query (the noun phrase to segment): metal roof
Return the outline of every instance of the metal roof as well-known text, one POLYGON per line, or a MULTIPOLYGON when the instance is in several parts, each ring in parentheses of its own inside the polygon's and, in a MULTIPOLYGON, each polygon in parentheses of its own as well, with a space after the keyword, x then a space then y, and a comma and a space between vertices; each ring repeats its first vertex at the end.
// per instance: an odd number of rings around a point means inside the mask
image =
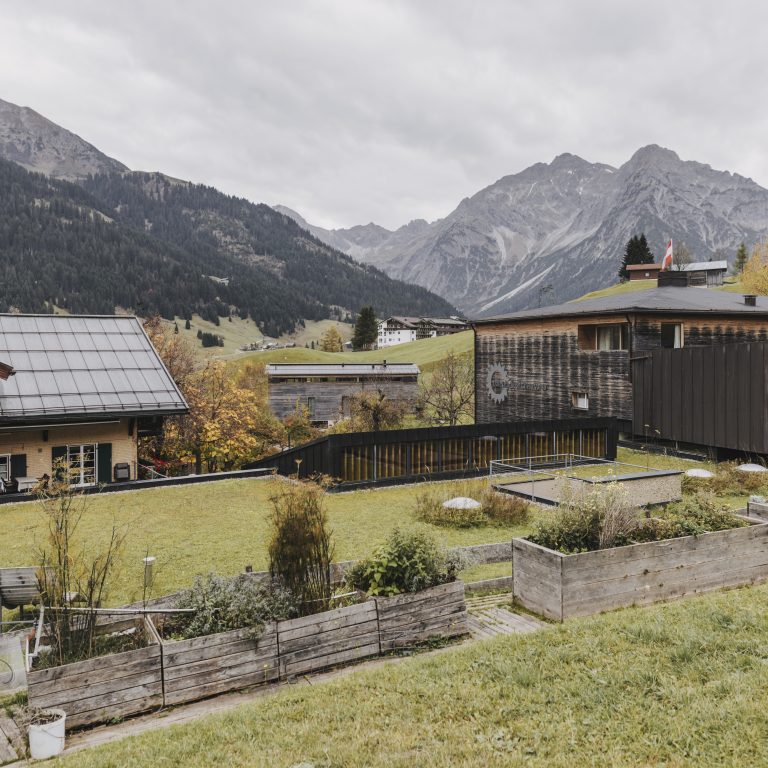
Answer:
POLYGON ((304 376, 308 377, 315 376, 321 377, 334 376, 375 376, 398 375, 417 375, 421 372, 417 365, 410 363, 401 363, 387 364, 379 363, 369 364, 351 363, 349 364, 270 364, 266 366, 268 376, 304 376))
POLYGON ((657 270, 661 270, 662 265, 655 263, 649 263, 645 264, 635 264, 627 265, 626 268, 627 271, 638 271, 645 270, 650 271, 657 270))
POLYGON ((13 367, 15 374, 0 383, 0 421, 48 418, 57 419, 122 414, 129 415, 185 413, 187 404, 136 317, 124 316, 72 316, 0 314, 0 361, 13 367))
POLYGON ((695 262, 682 265, 680 271, 684 271, 688 272, 695 271, 722 271, 724 272, 728 270, 728 264, 726 260, 717 260, 719 261, 703 262, 695 262))
POLYGON ((609 314, 654 313, 768 315, 768 297, 758 296, 754 307, 746 305, 742 294, 705 288, 685 287, 664 287, 585 300, 579 300, 563 304, 522 311, 508 315, 476 319, 475 324, 545 318, 609 314))

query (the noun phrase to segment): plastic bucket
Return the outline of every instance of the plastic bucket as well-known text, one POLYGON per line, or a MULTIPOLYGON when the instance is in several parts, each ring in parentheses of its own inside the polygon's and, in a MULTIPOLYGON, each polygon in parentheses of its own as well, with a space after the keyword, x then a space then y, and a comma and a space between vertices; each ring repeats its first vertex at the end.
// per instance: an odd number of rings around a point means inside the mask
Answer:
POLYGON ((57 720, 44 724, 30 725, 28 730, 30 755, 33 759, 46 759, 58 755, 63 751, 65 742, 65 727, 66 713, 60 709, 45 710, 53 715, 59 715, 57 720))

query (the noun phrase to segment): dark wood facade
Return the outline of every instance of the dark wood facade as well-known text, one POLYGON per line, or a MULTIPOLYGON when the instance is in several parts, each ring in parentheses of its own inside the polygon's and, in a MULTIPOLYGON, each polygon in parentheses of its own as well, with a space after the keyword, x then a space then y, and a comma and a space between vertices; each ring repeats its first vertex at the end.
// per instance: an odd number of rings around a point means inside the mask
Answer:
MULTIPOLYGON (((659 428, 661 438, 726 448, 758 451, 756 435, 765 428, 768 411, 763 404, 765 376, 760 377, 759 352, 736 352, 745 347, 763 348, 768 339, 768 317, 670 311, 591 316, 584 315, 488 322, 475 325, 476 422, 480 423, 536 419, 571 419, 583 417, 614 417, 623 421, 625 429, 637 435, 659 428), (620 326, 620 349, 598 350, 596 337, 598 327, 620 326), (702 377, 723 383, 708 395, 702 377), (687 397, 680 392, 683 360, 686 367, 687 397), (713 423, 705 427, 694 422, 711 417, 713 423), (671 342, 683 344, 681 348, 663 348, 671 342), (648 365, 654 369, 649 389, 648 365)), ((768 452, 767 442, 759 452, 768 452)))
POLYGON ((345 372, 341 365, 338 371, 321 374, 272 375, 268 370, 269 406, 274 415, 282 419, 294 412, 298 405, 309 408, 312 422, 324 424, 333 423, 350 415, 350 398, 367 391, 380 391, 390 400, 414 402, 418 395, 418 369, 408 373, 395 370, 390 374, 379 372, 375 374, 345 372))
POLYGON ((565 423, 546 421, 482 424, 332 435, 254 462, 248 468, 272 468, 282 475, 298 475, 303 478, 320 474, 331 476, 344 485, 362 486, 477 475, 488 472, 490 460, 521 460, 531 456, 541 456, 565 453, 609 459, 615 458, 619 424, 613 419, 587 419, 583 418, 565 423))
POLYGON ((751 343, 737 343, 686 347, 682 349, 656 349, 633 357, 633 422, 636 433, 651 436, 658 434, 669 440, 714 447, 720 451, 768 454, 768 378, 765 370, 768 365, 768 341, 751 343))

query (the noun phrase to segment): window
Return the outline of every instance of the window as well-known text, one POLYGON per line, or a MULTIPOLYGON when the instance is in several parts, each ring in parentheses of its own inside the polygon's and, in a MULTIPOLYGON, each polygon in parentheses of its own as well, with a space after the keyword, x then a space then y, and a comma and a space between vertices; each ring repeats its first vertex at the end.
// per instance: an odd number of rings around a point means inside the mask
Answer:
POLYGON ((661 323, 661 346, 664 348, 679 348, 683 347, 684 336, 682 324, 676 323, 661 323))
POLYGON ((612 324, 608 325, 578 325, 578 345, 580 350, 589 351, 611 351, 628 349, 629 330, 627 324, 612 324))
POLYGON ((598 326, 597 331, 597 344, 596 348, 601 351, 620 350, 625 349, 624 342, 623 326, 619 325, 610 325, 608 326, 598 326))
POLYGON ((307 405, 309 412, 309 416, 312 420, 316 415, 316 397, 307 397, 307 405))
POLYGON ((587 392, 572 392, 572 408, 579 410, 589 410, 589 400, 587 392))
POLYGON ((0 480, 6 483, 10 481, 11 477, 11 459, 10 455, 0 455, 0 480))
POLYGON ((86 486, 95 485, 97 480, 97 456, 98 444, 67 445, 67 463, 69 467, 70 475, 70 484, 76 486, 86 486))

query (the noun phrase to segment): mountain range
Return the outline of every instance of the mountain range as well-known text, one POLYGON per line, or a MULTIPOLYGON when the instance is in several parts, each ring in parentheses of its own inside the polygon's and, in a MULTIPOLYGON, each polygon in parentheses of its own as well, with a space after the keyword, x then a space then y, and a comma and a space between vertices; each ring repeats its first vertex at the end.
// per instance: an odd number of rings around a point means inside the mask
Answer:
POLYGON ((84 140, 28 108, 0 101, 0 311, 16 308, 26 312, 50 311, 54 305, 78 313, 112 313, 118 306, 142 314, 157 312, 168 318, 198 314, 214 323, 233 314, 253 319, 266 334, 275 336, 294 329, 301 321, 354 315, 361 306, 372 304, 379 314, 448 315, 457 313, 451 303, 421 287, 402 282, 327 245, 272 208, 156 172, 131 171, 84 140))
POLYGON ((470 316, 495 315, 542 304, 564 301, 615 283, 625 244, 632 235, 644 233, 659 259, 669 239, 683 241, 696 260, 731 259, 740 241, 751 244, 768 235, 768 191, 750 179, 697 162, 681 160, 675 152, 652 144, 640 149, 621 167, 587 161, 572 154, 561 154, 548 164, 538 163, 516 174, 508 175, 463 201, 446 217, 430 223, 417 219, 394 231, 372 224, 328 231, 310 225, 289 208, 276 207, 325 242, 367 264, 376 266, 393 277, 421 285, 449 300, 470 316))

